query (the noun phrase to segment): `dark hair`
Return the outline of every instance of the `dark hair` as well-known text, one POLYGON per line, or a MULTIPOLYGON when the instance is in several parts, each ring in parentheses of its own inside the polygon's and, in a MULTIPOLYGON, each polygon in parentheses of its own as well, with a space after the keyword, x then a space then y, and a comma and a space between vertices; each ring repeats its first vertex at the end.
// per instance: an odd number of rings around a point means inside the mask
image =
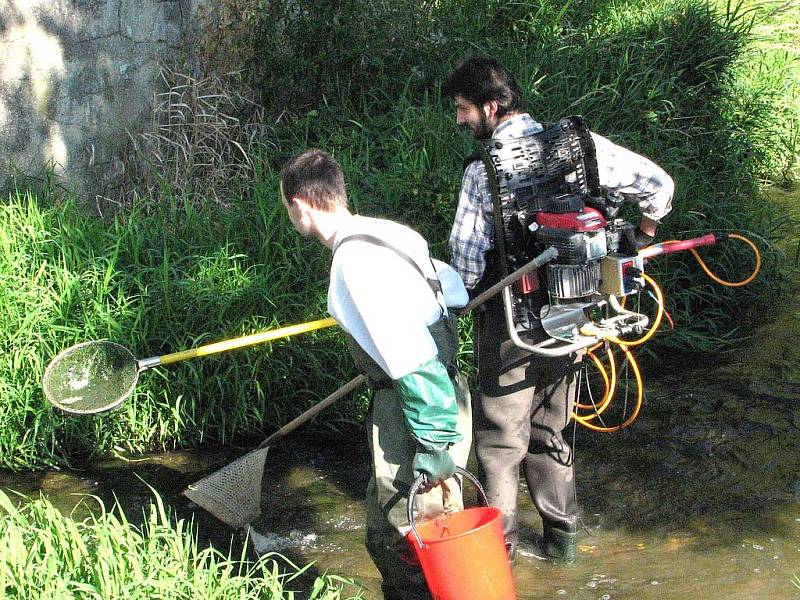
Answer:
POLYGON ((280 180, 284 198, 288 201, 295 197, 303 198, 314 208, 326 211, 331 211, 340 206, 347 206, 346 190, 343 171, 338 163, 330 154, 318 149, 310 149, 290 159, 283 167, 280 174, 280 180))
POLYGON ((501 117, 508 113, 521 112, 523 105, 523 98, 521 90, 512 74, 507 71, 497 60, 487 57, 479 56, 468 59, 457 66, 444 83, 442 90, 443 95, 448 98, 460 96, 481 108, 485 103, 493 100, 498 102, 498 108, 497 115, 501 117))

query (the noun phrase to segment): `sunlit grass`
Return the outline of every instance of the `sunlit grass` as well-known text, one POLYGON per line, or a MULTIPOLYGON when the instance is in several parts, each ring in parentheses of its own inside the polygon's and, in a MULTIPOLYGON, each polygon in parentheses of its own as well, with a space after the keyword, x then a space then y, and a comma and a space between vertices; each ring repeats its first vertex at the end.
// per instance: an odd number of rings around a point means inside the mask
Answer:
POLYGON ((274 196, 259 203, 251 200, 235 209, 210 208, 203 212, 178 200, 157 205, 148 213, 134 211, 106 221, 83 215, 68 199, 18 194, 0 206, 0 295, 6 314, 0 330, 0 377, 5 409, 0 415, 0 466, 15 469, 79 459, 117 449, 133 452, 260 436, 289 420, 316 399, 324 398, 352 373, 339 332, 327 330, 145 372, 131 398, 112 414, 81 418, 63 417, 45 402, 40 385, 45 366, 61 349, 86 340, 109 339, 128 347, 137 358, 156 356, 247 333, 317 319, 325 315, 324 254, 292 232, 274 196))
MULTIPOLYGON (((255 562, 248 562, 246 556, 226 555, 211 547, 200 547, 192 522, 170 518, 158 495, 149 507, 142 526, 133 525, 119 507, 109 512, 101 504, 93 509, 93 515, 79 522, 63 515, 46 499, 40 499, 18 506, 0 490, 0 587, 4 598, 26 600, 40 599, 96 598, 106 600, 134 598, 236 599, 240 600, 268 598, 305 598, 319 600, 336 600, 362 597, 355 584, 334 574, 317 577, 311 590, 299 590, 296 578, 306 569, 296 567, 278 555, 265 555, 255 562)), ((86 503, 100 503, 97 498, 87 498, 86 503)))

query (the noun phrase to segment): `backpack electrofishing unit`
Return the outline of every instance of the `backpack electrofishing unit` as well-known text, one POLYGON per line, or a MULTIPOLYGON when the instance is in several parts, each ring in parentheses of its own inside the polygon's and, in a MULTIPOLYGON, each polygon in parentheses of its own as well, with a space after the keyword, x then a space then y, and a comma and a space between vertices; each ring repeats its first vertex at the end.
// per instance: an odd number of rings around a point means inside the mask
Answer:
POLYGON ((537 133, 520 138, 483 140, 481 158, 485 166, 494 209, 495 243, 501 278, 521 268, 546 249, 555 248, 558 255, 542 267, 522 277, 515 285, 504 288, 502 297, 509 337, 519 347, 541 356, 563 356, 577 352, 588 352, 606 381, 606 394, 602 401, 589 406, 593 414, 575 419, 599 430, 617 430, 633 421, 632 417, 616 428, 593 426, 587 421, 597 417, 611 400, 615 372, 609 380, 602 363, 591 353, 607 340, 610 368, 615 369, 609 345, 620 346, 640 383, 639 371, 627 347, 643 343, 655 333, 664 314, 663 296, 656 283, 645 272, 645 258, 690 249, 708 275, 721 284, 737 287, 752 281, 760 267, 760 256, 754 243, 740 235, 714 233, 687 240, 667 242, 637 249, 635 237, 636 227, 619 216, 624 199, 614 194, 603 195, 600 187, 594 141, 582 116, 569 116, 537 133), (757 259, 754 273, 745 280, 734 283, 723 281, 710 272, 694 249, 729 238, 739 238, 750 245, 757 259), (651 286, 658 308, 654 319, 624 307, 626 297, 635 295, 651 286), (623 341, 632 336, 640 336, 636 341, 623 341))

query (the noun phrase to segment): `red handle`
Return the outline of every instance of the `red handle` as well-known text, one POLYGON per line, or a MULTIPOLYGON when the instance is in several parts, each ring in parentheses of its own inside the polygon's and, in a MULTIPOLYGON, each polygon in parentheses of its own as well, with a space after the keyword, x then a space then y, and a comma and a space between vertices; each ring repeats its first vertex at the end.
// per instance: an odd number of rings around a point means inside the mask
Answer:
POLYGON ((713 245, 718 241, 718 237, 715 233, 711 233, 695 238, 657 244, 642 249, 637 255, 641 258, 650 258, 655 256, 677 252, 703 246, 713 245))

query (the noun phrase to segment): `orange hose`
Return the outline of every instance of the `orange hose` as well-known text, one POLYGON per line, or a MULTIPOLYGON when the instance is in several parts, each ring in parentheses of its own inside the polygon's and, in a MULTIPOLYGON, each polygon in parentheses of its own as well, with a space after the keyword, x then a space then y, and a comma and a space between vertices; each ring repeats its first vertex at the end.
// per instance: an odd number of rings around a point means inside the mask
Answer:
MULTIPOLYGON (((615 432, 628 426, 636 419, 642 408, 644 391, 641 374, 638 364, 628 348, 642 344, 651 338, 657 331, 665 313, 663 293, 655 281, 643 272, 642 276, 655 292, 658 309, 653 324, 643 337, 634 341, 624 341, 610 335, 603 336, 606 340, 616 344, 620 347, 634 374, 637 387, 637 400, 631 415, 619 425, 609 427, 592 424, 591 420, 599 417, 610 404, 616 390, 616 368, 611 347, 607 351, 611 373, 610 379, 601 361, 592 352, 601 346, 602 342, 588 349, 589 355, 599 370, 604 381, 605 389, 603 400, 598 406, 576 403, 576 409, 571 416, 578 423, 594 431, 603 432, 615 432), (577 413, 577 409, 589 409, 595 411, 591 414, 583 416, 577 413)), ((744 241, 752 250, 755 257, 755 268, 749 277, 737 282, 726 281, 713 274, 694 247, 689 250, 705 273, 715 282, 728 287, 741 287, 753 281, 760 271, 761 265, 761 255, 756 245, 749 239, 739 234, 731 233, 727 237, 744 241)), ((623 308, 626 297, 622 297, 623 308)))
POLYGON ((637 387, 637 397, 633 412, 624 422, 616 426, 608 427, 596 425, 590 422, 592 419, 597 417, 599 413, 587 416, 580 416, 573 412, 573 417, 575 421, 591 430, 601 432, 614 432, 622 429, 630 425, 637 417, 643 404, 643 387, 641 374, 638 365, 630 351, 624 346, 620 346, 628 361, 635 376, 637 387))
POLYGON ((741 287, 753 281, 759 272, 761 265, 761 258, 760 253, 756 245, 749 239, 741 235, 734 233, 730 233, 727 237, 741 240, 750 246, 755 256, 756 263, 753 271, 751 275, 745 279, 738 282, 729 282, 722 279, 713 274, 701 257, 697 250, 693 248, 689 250, 695 258, 702 269, 712 280, 724 286, 731 287, 741 287))
POLYGON ((643 272, 641 275, 650 286, 652 287, 656 294, 656 302, 658 306, 656 316, 652 325, 645 335, 637 340, 631 341, 619 341, 620 345, 624 347, 630 347, 639 345, 650 339, 655 334, 659 327, 664 314, 664 301, 663 294, 659 287, 653 279, 643 272))
POLYGON ((612 350, 609 346, 607 353, 609 358, 609 366, 611 373, 610 381, 602 362, 591 352, 589 352, 590 357, 594 362, 603 377, 605 388, 602 400, 599 405, 587 405, 576 403, 576 409, 595 410, 596 414, 600 414, 606 409, 614 395, 616 387, 616 367, 612 350))

